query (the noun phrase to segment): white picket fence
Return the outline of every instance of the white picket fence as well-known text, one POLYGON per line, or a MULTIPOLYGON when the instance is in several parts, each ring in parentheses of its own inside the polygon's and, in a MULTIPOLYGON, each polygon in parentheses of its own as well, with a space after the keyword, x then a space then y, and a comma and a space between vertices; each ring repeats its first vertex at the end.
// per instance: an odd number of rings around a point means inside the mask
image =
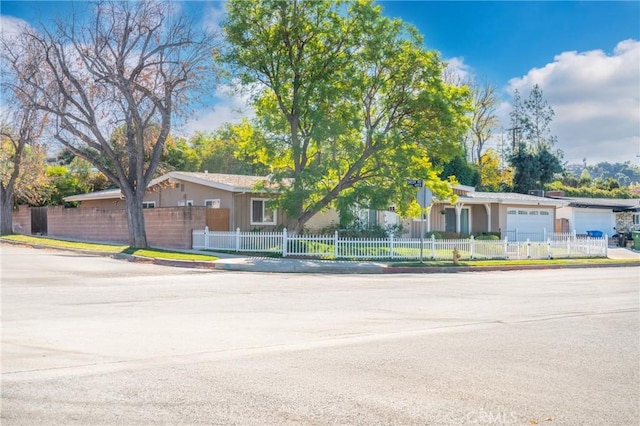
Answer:
POLYGON ((193 249, 259 253, 277 253, 283 256, 299 256, 319 258, 372 259, 419 259, 421 255, 425 259, 443 260, 452 259, 454 249, 458 251, 461 259, 537 259, 583 257, 607 257, 608 238, 578 237, 574 234, 555 234, 545 241, 511 241, 506 238, 501 240, 480 240, 475 238, 446 240, 436 239, 432 236, 423 240, 412 238, 393 238, 371 239, 339 238, 338 231, 331 235, 301 235, 289 234, 286 229, 282 232, 242 232, 238 229, 234 232, 213 232, 206 229, 193 231, 193 249))

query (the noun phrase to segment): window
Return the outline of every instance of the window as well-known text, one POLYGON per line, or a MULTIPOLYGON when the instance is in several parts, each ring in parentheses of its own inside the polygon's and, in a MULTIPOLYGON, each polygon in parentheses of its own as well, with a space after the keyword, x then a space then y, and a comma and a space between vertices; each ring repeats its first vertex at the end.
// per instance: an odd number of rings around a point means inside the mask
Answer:
POLYGON ((507 213, 509 215, 515 215, 517 212, 514 210, 508 210, 507 213))
POLYGON ((528 213, 527 211, 523 210, 519 210, 518 213, 518 215, 527 215, 528 213))
POLYGON ((251 225, 276 225, 276 212, 273 210, 267 208, 267 205, 270 199, 259 199, 251 198, 251 225))
POLYGON ((530 210, 529 215, 539 215, 539 212, 537 211, 531 211, 530 210))
POLYGON ((208 199, 204 201, 204 203, 205 207, 214 208, 220 208, 221 206, 221 200, 219 199, 208 199))
POLYGON ((550 212, 546 211, 540 211, 540 215, 549 216, 550 214, 550 212))
POLYGON ((178 202, 178 206, 182 207, 187 206, 193 206, 193 200, 183 200, 178 202))
POLYGON ((142 203, 143 207, 143 209, 151 208, 155 208, 156 206, 156 205, 155 201, 147 201, 142 203))
POLYGON ((640 225, 640 213, 634 213, 633 216, 633 224, 636 225, 640 225))

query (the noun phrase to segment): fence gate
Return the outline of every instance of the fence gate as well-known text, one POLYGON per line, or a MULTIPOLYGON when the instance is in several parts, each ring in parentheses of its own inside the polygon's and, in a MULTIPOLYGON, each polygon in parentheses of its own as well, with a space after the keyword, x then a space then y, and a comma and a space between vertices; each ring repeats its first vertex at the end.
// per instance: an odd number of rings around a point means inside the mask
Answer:
POLYGON ((47 207, 33 207, 30 209, 31 217, 31 235, 47 235, 47 207))
POLYGON ((206 224, 209 230, 210 231, 225 232, 230 231, 230 208, 208 208, 206 211, 206 224))

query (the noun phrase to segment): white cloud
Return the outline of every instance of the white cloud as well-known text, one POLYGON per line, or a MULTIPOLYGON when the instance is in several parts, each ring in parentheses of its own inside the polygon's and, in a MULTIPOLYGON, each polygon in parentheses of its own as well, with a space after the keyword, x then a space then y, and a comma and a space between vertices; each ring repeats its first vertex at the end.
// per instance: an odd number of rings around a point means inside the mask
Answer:
POLYGON ((216 130, 223 124, 228 122, 233 123, 238 123, 244 118, 254 118, 254 112, 250 105, 249 94, 240 94, 236 92, 229 86, 219 86, 214 93, 214 105, 200 110, 182 126, 182 131, 186 136, 190 136, 199 131, 208 132, 216 130))
POLYGON ((512 93, 517 88, 525 99, 530 89, 536 84, 542 88, 544 97, 555 111, 555 116, 551 125, 553 133, 558 137, 558 147, 564 151, 566 160, 572 163, 587 158, 588 163, 593 164, 601 161, 618 162, 631 161, 635 163, 640 152, 640 42, 636 40, 624 40, 619 43, 611 54, 598 50, 583 52, 569 51, 557 55, 552 63, 531 70, 524 76, 510 80, 506 90, 512 93))
POLYGON ((205 7, 202 19, 202 25, 204 29, 211 34, 217 35, 222 33, 221 24, 226 16, 226 9, 225 2, 215 2, 205 7))
POLYGON ((447 64, 444 71, 445 80, 453 82, 463 82, 475 77, 473 70, 474 69, 464 62, 464 57, 452 57, 454 58, 444 59, 447 64))

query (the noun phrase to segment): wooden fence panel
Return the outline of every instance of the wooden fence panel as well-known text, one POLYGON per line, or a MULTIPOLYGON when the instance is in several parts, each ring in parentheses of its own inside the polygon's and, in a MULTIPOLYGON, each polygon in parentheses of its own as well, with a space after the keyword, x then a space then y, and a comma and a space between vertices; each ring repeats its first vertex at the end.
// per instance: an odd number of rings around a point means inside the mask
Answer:
POLYGON ((48 228, 47 223, 47 207, 31 207, 31 235, 47 235, 48 228))
POLYGON ((230 208, 208 208, 206 211, 206 224, 209 230, 209 231, 222 232, 226 232, 230 231, 230 208))

